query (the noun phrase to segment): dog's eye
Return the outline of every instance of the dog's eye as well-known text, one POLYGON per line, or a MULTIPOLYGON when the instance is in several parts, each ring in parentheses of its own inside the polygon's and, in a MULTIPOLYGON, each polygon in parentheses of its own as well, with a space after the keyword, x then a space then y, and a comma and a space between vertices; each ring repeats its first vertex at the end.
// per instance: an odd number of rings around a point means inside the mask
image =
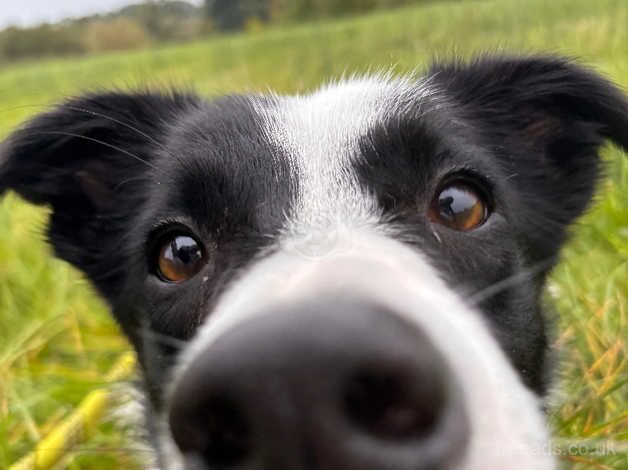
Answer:
POLYGON ((432 221, 453 229, 461 231, 467 231, 478 227, 486 221, 489 211, 486 199, 482 193, 470 184, 464 181, 454 181, 441 188, 432 202, 429 211, 429 216, 432 221))
POLYGON ((160 278, 166 281, 179 283, 188 280, 198 273, 206 263, 206 255, 200 244, 191 236, 178 234, 166 239, 159 251, 157 266, 157 271, 160 278))

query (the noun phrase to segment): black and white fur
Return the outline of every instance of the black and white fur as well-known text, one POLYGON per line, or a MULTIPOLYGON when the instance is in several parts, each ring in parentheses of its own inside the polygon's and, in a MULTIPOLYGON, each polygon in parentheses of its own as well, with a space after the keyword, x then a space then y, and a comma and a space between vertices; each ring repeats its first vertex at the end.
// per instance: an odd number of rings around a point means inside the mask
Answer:
POLYGON ((468 63, 436 63, 421 77, 370 76, 332 83, 307 96, 230 96, 209 101, 193 94, 146 92, 104 92, 78 97, 30 120, 0 146, 0 192, 11 188, 32 202, 53 207, 48 234, 57 255, 81 269, 111 306, 112 312, 138 353, 147 393, 148 423, 162 468, 183 468, 183 460, 170 436, 165 414, 179 377, 207 345, 268 306, 340 289, 400 311, 406 320, 426 333, 445 357, 461 385, 470 422, 469 441, 460 469, 553 469, 553 457, 528 450, 542 447, 549 439, 538 399, 546 393, 552 368, 548 357, 548 329, 540 298, 542 287, 566 237, 568 225, 588 207, 599 173, 598 150, 607 138, 628 149, 628 102, 622 92, 596 74, 559 57, 483 57, 468 63), (207 266, 190 281, 176 285, 162 283, 151 270, 151 239, 163 224, 184 224, 214 253, 207 266), (492 212, 485 224, 473 231, 457 232, 429 221, 425 212, 438 187, 447 177, 463 174, 490 193, 492 212))

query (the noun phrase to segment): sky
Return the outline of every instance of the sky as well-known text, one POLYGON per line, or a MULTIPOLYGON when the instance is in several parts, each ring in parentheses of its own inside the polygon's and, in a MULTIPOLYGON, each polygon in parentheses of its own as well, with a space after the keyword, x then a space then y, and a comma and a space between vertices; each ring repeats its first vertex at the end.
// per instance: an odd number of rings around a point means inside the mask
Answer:
MULTIPOLYGON (((0 28, 10 25, 18 25, 22 26, 38 24, 44 22, 56 21, 70 17, 84 16, 89 14, 107 12, 129 4, 138 3, 142 0, 0 0, 0 28)), ((203 0, 187 0, 198 5, 203 0)))

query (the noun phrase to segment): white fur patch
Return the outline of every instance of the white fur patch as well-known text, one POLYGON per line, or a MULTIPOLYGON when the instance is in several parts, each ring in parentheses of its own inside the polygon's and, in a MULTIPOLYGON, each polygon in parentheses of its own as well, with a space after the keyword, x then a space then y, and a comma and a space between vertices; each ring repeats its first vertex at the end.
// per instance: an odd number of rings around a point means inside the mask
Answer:
POLYGON ((337 231, 347 232, 351 226, 376 225, 379 221, 379 210, 375 201, 362 191, 351 165, 358 154, 358 139, 363 136, 378 122, 384 120, 389 113, 394 113, 410 101, 420 106, 422 96, 428 96, 428 88, 418 81, 412 82, 408 79, 392 79, 386 75, 355 79, 326 86, 314 94, 303 96, 277 97, 278 105, 273 107, 261 106, 256 110, 263 117, 268 137, 287 157, 298 182, 298 190, 291 212, 288 216, 282 243, 285 249, 298 251, 302 256, 320 257, 345 248, 336 243, 344 238, 337 231))

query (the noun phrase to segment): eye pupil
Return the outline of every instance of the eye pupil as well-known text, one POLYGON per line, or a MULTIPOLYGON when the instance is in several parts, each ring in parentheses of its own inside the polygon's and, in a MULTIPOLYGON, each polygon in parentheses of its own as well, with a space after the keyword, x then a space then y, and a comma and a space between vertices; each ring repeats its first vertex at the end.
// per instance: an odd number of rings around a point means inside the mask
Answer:
POLYGON ((435 222, 453 229, 463 231, 474 229, 482 224, 486 219, 488 212, 487 205, 483 197, 474 188, 467 184, 461 182, 451 184, 440 191, 432 204, 430 211, 430 218, 435 222))
POLYGON ((205 262, 205 257, 202 249, 198 242, 192 237, 183 235, 178 235, 171 239, 163 245, 159 253, 158 268, 158 273, 161 278, 167 281, 174 282, 181 282, 189 279, 201 270, 205 262))
POLYGON ((174 256, 183 264, 189 264, 196 261, 202 257, 200 250, 200 248, 192 238, 180 236, 172 240, 170 249, 174 256))

